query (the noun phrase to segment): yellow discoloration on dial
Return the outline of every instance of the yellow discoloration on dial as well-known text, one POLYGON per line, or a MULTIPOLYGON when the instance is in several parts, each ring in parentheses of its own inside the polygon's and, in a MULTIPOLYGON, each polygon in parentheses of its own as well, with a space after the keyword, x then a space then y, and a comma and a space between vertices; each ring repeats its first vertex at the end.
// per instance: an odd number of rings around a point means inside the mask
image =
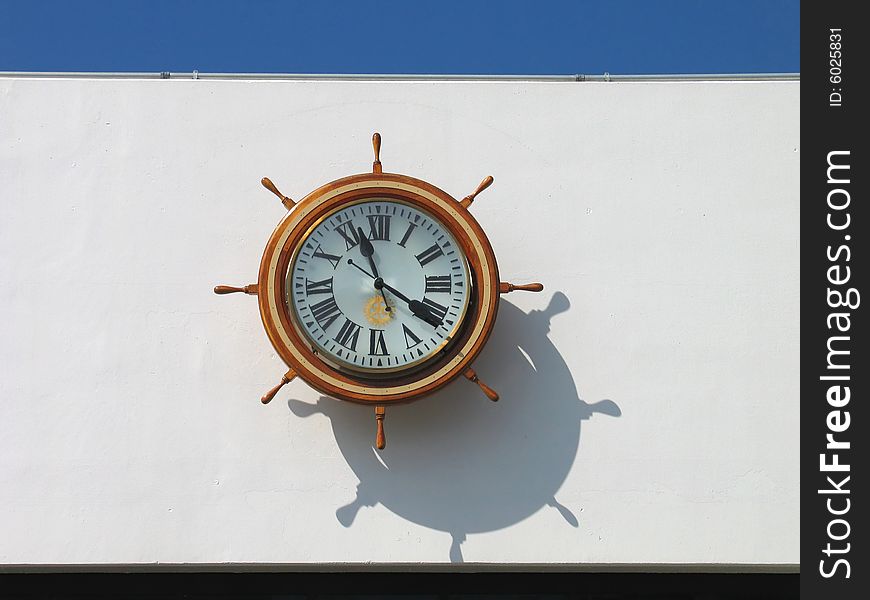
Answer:
POLYGON ((395 314, 394 305, 392 302, 385 302, 383 297, 379 293, 369 299, 365 305, 364 310, 364 315, 367 321, 372 325, 381 326, 388 324, 393 319, 395 314))

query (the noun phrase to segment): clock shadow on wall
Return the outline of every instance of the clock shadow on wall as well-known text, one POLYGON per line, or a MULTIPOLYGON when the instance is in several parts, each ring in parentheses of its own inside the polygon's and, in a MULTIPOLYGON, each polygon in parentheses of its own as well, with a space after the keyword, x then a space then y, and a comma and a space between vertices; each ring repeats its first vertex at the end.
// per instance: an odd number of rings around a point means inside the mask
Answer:
POLYGON ((379 453, 373 447, 370 429, 360 425, 370 420, 370 407, 345 404, 324 396, 314 405, 290 399, 289 409, 301 418, 319 413, 329 417, 341 452, 358 478, 357 496, 335 510, 336 518, 346 528, 365 515, 361 508, 380 504, 403 519, 451 534, 450 562, 463 562, 461 546, 467 535, 502 529, 525 519, 544 507, 559 511, 569 526, 580 527, 575 507, 563 506, 555 496, 571 469, 579 447, 582 422, 597 414, 619 417, 622 412, 614 402, 607 399, 589 403, 581 399, 569 368, 548 336, 552 320, 571 308, 566 295, 556 292, 544 309, 525 312, 503 298, 500 303, 497 325, 488 344, 474 365, 502 396, 498 404, 485 400, 476 388, 455 382, 424 401, 390 408, 390 440, 387 448, 379 453))

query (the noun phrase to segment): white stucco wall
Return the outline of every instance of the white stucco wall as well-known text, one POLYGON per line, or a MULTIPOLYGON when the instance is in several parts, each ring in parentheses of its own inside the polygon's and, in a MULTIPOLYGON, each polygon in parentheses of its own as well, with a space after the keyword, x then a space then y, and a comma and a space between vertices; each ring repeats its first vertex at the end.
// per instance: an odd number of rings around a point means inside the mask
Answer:
POLYGON ((798 560, 799 84, 795 82, 697 83, 335 82, 6 79, 0 79, 0 563, 4 565, 90 563, 297 563, 428 562, 658 564, 796 564, 798 560), (503 281, 543 281, 545 293, 505 295, 495 333, 475 368, 503 399, 492 404, 464 379, 423 402, 387 409, 388 447, 378 460, 373 449, 372 410, 323 398, 296 380, 266 407, 258 399, 285 371, 263 332, 254 296, 214 296, 213 285, 254 283, 264 244, 283 213, 282 205, 258 184, 265 174, 294 199, 335 178, 371 169, 370 135, 382 132, 384 170, 420 177, 461 198, 489 173, 496 181, 472 206, 496 250, 503 281))

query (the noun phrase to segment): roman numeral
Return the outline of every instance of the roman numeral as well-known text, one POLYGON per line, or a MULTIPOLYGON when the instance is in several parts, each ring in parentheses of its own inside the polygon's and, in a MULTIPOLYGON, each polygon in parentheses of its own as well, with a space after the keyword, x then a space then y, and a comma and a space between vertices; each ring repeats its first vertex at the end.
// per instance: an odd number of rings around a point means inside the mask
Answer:
POLYGON ((443 321, 448 309, 444 306, 427 298, 423 297, 422 304, 426 306, 433 315, 438 319, 443 321))
POLYGON ((357 343, 361 326, 346 318, 345 322, 334 339, 337 342, 349 350, 356 351, 357 343))
POLYGON ((345 241, 348 251, 360 243, 359 236, 357 231, 353 224, 352 219, 336 227, 335 231, 341 235, 345 241))
POLYGON ((369 222, 371 232, 370 236, 370 240, 377 240, 390 241, 390 226, 391 216, 387 215, 368 215, 367 218, 369 222))
POLYGON ((372 329, 370 332, 370 350, 369 354, 373 356, 386 356, 388 353, 385 342, 383 330, 378 330, 372 329))
POLYGON ((307 295, 330 293, 330 295, 333 291, 333 278, 332 277, 319 281, 314 281, 307 278, 305 282, 306 294, 307 295))
POLYGON ((424 266, 438 257, 443 255, 443 251, 436 243, 431 246, 419 254, 416 255, 416 257, 421 266, 424 266))
POLYGON ((406 243, 410 237, 413 231, 417 226, 417 225, 413 223, 409 223, 409 225, 402 239, 398 244, 404 248, 406 243))
POLYGON ((451 290, 451 275, 438 275, 434 276, 426 276, 425 293, 438 293, 445 292, 449 293, 451 290))
POLYGON ((325 330, 342 314, 336 303, 334 296, 333 296, 310 306, 310 310, 322 329, 325 330))
POLYGON ((332 265, 334 270, 342 257, 327 253, 322 250, 320 245, 318 245, 317 249, 314 251, 313 256, 314 257, 322 258, 328 260, 332 265))
POLYGON ((421 338, 417 337, 412 330, 411 330, 403 323, 402 325, 407 349, 412 348, 421 342, 421 338))

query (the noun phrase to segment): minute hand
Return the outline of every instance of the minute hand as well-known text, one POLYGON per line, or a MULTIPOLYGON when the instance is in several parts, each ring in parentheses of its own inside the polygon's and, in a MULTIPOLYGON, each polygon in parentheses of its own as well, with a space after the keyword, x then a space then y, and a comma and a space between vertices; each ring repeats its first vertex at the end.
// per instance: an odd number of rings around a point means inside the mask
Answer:
POLYGON ((375 278, 380 277, 377 267, 373 258, 374 248, 370 240, 365 235, 362 228, 358 226, 357 230, 357 234, 359 238, 359 248, 362 256, 367 259, 375 278))
MULTIPOLYGON (((373 257, 374 252, 374 248, 370 240, 365 235, 362 228, 358 226, 357 231, 359 239, 359 246, 362 257, 366 257, 376 279, 380 277, 376 264, 373 257)), ((383 289, 378 289, 384 302, 385 311, 390 313, 391 309, 384 294, 383 289)))
POLYGON ((382 278, 375 279, 375 287, 379 289, 385 288, 400 299, 407 303, 412 313, 419 318, 436 327, 441 325, 442 321, 435 317, 425 305, 420 301, 410 299, 399 291, 391 286, 385 283, 382 278))

